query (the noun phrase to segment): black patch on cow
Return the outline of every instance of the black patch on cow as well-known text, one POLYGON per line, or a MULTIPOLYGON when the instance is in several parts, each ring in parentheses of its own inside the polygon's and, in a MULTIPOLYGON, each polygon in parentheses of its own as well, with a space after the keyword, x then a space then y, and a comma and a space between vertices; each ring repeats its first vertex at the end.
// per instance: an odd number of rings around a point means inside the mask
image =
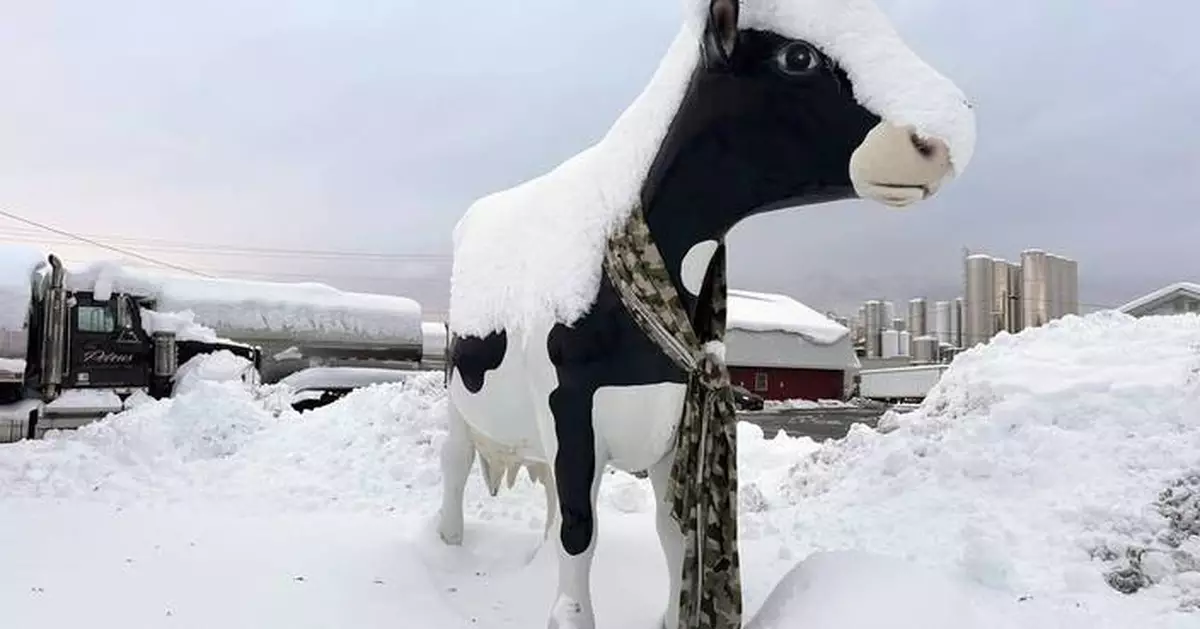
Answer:
POLYGON ((640 329, 624 308, 608 277, 604 273, 595 304, 590 311, 571 326, 555 325, 548 337, 548 353, 556 369, 559 385, 550 397, 550 407, 554 417, 558 451, 554 464, 562 519, 561 540, 566 553, 576 555, 585 551, 593 537, 594 525, 591 496, 596 470, 595 434, 592 415, 594 395, 600 387, 669 382, 686 383, 686 374, 677 368, 640 329))
POLYGON ((695 298, 684 290, 679 275, 682 260, 690 248, 703 240, 721 240, 739 221, 764 212, 856 197, 849 175, 849 158, 880 118, 857 103, 845 72, 813 45, 760 30, 742 30, 729 69, 713 71, 700 66, 693 74, 681 105, 650 168, 640 194, 647 221, 673 281, 689 313, 694 315, 695 298), (797 49, 812 59, 812 70, 790 73, 780 58, 797 49))
POLYGON ((452 341, 450 357, 452 368, 457 370, 464 387, 472 393, 478 393, 483 387, 487 372, 498 368, 502 362, 507 349, 507 336, 505 330, 494 332, 483 338, 455 336, 452 341))

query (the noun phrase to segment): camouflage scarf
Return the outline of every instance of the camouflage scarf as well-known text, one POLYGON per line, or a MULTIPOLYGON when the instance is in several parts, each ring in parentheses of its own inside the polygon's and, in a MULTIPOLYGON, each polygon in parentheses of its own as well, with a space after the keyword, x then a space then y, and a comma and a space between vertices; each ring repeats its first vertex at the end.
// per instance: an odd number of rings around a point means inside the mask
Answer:
POLYGON ((640 208, 635 208, 626 223, 609 238, 604 266, 623 303, 641 328, 678 366, 689 374, 685 406, 676 437, 675 456, 669 482, 672 512, 684 535, 684 553, 678 623, 681 629, 740 629, 742 608, 737 528, 736 415, 722 343, 725 333, 726 274, 723 242, 711 261, 711 283, 701 292, 695 324, 690 320, 649 231, 640 208))

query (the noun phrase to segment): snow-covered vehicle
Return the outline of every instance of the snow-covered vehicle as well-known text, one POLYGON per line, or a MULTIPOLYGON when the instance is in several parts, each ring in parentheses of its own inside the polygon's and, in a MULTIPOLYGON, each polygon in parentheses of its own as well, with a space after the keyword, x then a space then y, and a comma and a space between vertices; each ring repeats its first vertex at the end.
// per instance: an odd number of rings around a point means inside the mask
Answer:
POLYGON ((402 297, 344 292, 322 284, 260 282, 173 274, 108 262, 69 266, 53 255, 38 259, 9 253, 0 272, 0 413, 0 442, 39 437, 49 430, 75 428, 125 408, 132 395, 140 393, 157 399, 172 395, 177 369, 198 355, 226 351, 246 359, 253 368, 252 382, 275 383, 298 371, 320 367, 305 379, 306 392, 332 392, 332 400, 344 393, 347 376, 336 372, 339 366, 370 367, 368 379, 356 370, 355 385, 393 381, 392 372, 421 368, 424 354, 421 312, 418 302, 402 297))

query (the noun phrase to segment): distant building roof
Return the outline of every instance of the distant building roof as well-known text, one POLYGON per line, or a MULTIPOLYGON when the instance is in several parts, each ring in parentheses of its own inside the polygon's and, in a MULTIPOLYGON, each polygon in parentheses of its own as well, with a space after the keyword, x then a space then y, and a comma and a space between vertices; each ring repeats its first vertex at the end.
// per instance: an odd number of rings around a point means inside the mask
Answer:
POLYGON ((1176 282, 1133 300, 1121 306, 1117 309, 1124 313, 1130 314, 1168 298, 1174 297, 1180 294, 1185 294, 1200 299, 1200 283, 1188 282, 1176 282))
POLYGON ((783 295, 730 289, 728 293, 728 328, 754 332, 776 331, 796 334, 815 344, 826 345, 836 343, 849 334, 849 329, 796 300, 783 295))

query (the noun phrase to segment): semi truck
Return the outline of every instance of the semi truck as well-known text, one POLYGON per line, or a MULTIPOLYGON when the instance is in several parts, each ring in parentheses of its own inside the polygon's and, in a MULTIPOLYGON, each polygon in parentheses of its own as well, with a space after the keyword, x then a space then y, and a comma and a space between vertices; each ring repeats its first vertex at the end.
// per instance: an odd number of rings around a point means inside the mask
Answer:
POLYGON ((0 307, 9 313, 0 320, 23 322, 20 330, 4 330, 0 361, 0 443, 42 437, 49 430, 76 428, 126 408, 136 394, 158 399, 172 396, 179 367, 198 355, 227 351, 245 359, 249 366, 245 378, 252 383, 277 383, 300 370, 323 367, 305 380, 308 391, 321 391, 323 374, 329 374, 329 387, 340 393, 346 380, 328 369, 340 366, 378 369, 377 382, 390 381, 386 370, 423 369, 424 356, 420 304, 403 297, 349 293, 314 283, 294 284, 170 276, 107 262, 72 269, 51 253, 22 278, 6 277, 8 291, 0 289, 0 307))

